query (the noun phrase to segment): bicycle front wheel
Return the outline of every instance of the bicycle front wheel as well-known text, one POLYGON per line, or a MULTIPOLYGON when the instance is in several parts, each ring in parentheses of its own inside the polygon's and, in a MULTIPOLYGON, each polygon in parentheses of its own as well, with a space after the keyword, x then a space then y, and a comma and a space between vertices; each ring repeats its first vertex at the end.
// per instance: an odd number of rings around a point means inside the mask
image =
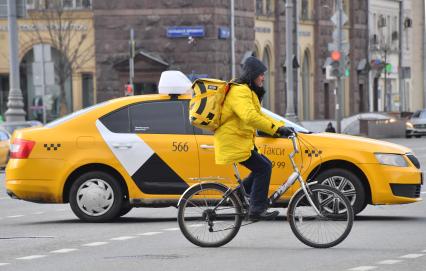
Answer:
POLYGON ((351 230, 354 217, 352 207, 349 201, 341 192, 334 188, 319 184, 315 184, 308 187, 311 192, 310 196, 320 214, 312 207, 305 193, 302 189, 294 195, 289 205, 287 217, 293 232, 300 241, 309 246, 316 248, 327 248, 335 246, 343 241, 347 237, 351 230))
POLYGON ((217 247, 222 246, 231 241, 239 231, 243 217, 241 204, 239 200, 233 193, 225 198, 225 193, 229 190, 225 186, 215 183, 204 183, 196 186, 184 194, 178 209, 178 220, 179 226, 183 234, 189 241, 198 246, 203 247, 217 247))

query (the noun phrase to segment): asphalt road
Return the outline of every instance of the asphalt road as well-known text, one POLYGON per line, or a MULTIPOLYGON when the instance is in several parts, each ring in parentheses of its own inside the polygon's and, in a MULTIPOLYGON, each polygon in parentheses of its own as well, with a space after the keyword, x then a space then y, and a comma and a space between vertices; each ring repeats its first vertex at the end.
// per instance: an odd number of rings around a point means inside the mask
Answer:
MULTIPOLYGON (((132 210, 127 216, 110 223, 97 224, 80 222, 71 211, 68 205, 35 204, 7 198, 4 188, 4 174, 0 174, 0 270, 161 270, 346 270, 426 270, 426 207, 423 202, 409 205, 385 206, 370 206, 358 216, 351 233, 347 239, 337 247, 329 249, 314 249, 307 247, 296 239, 285 219, 285 209, 279 209, 281 214, 278 220, 253 224, 242 228, 236 238, 224 247, 211 249, 199 248, 188 242, 178 230, 175 208, 141 208, 132 210)), ((390 141, 413 148, 422 164, 426 167, 426 139, 394 139, 390 141)))

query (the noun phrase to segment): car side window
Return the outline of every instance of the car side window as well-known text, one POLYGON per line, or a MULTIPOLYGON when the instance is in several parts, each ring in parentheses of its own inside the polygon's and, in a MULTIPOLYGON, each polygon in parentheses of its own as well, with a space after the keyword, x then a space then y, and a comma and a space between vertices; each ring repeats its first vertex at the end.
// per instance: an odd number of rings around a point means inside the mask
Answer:
POLYGON ((412 118, 418 118, 420 116, 420 112, 422 111, 416 111, 412 116, 412 118))
POLYGON ((188 114, 184 107, 185 102, 178 100, 174 101, 170 101, 148 102, 140 103, 130 106, 129 111, 131 122, 131 132, 142 134, 186 134, 193 133, 188 124, 188 114))
POLYGON ((130 133, 129 109, 127 106, 126 107, 116 110, 100 118, 100 120, 111 132, 118 133, 130 133))

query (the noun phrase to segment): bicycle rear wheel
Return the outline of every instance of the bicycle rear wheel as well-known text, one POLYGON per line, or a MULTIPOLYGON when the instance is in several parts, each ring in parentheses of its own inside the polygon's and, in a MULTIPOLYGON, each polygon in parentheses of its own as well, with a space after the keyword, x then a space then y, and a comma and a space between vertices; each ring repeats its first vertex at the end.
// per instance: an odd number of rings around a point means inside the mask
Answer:
POLYGON ((318 214, 311 205, 302 189, 294 195, 289 205, 287 217, 293 232, 300 241, 309 246, 316 248, 327 248, 335 246, 343 241, 347 237, 351 230, 354 217, 352 207, 348 199, 338 190, 328 186, 317 184, 309 186, 311 193, 311 197, 316 207, 322 214, 318 214))
POLYGON ((183 234, 189 241, 198 246, 203 247, 217 247, 222 246, 231 241, 239 231, 243 217, 241 204, 239 199, 232 193, 223 200, 225 193, 229 188, 216 183, 204 183, 196 186, 184 194, 179 205, 178 212, 178 220, 179 226, 183 234))

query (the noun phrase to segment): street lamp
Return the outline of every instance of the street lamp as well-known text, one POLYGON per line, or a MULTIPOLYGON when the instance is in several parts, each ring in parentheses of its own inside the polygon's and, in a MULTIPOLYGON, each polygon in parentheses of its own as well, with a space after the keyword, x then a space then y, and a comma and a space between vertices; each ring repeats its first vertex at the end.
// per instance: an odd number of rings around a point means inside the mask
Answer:
POLYGON ((25 121, 25 111, 23 110, 24 106, 22 92, 20 88, 19 60, 18 55, 18 49, 19 45, 18 40, 17 15, 17 1, 13 0, 8 0, 8 16, 9 50, 9 55, 10 71, 9 80, 10 88, 7 105, 8 109, 5 113, 6 121, 7 122, 25 121))

